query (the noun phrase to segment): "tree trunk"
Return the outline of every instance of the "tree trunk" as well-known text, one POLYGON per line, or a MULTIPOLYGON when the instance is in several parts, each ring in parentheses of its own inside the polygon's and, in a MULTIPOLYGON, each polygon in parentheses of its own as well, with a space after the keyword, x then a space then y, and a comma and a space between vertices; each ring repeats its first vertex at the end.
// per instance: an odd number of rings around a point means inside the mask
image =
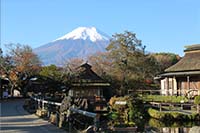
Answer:
POLYGON ((12 98, 13 97, 14 89, 14 85, 12 85, 10 90, 10 94, 12 98))

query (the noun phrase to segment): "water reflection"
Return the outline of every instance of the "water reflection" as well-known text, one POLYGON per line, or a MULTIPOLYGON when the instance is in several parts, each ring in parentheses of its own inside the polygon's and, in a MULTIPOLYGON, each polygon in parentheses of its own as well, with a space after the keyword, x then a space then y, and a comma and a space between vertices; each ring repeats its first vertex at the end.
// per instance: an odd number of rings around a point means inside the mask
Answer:
POLYGON ((159 130, 163 133, 189 133, 190 129, 191 128, 177 127, 173 128, 165 127, 166 128, 162 128, 159 130))
POLYGON ((156 133, 154 132, 159 133, 157 132, 162 133, 200 133, 200 123, 199 121, 191 122, 179 121, 181 122, 172 122, 168 123, 164 122, 151 118, 146 125, 148 125, 145 128, 145 132, 152 133, 156 133))

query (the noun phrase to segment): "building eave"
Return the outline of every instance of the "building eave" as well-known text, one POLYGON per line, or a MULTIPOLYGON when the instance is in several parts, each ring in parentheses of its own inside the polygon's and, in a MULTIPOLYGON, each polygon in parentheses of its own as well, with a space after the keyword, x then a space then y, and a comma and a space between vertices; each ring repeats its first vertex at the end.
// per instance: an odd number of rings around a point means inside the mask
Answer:
POLYGON ((111 85, 108 83, 72 83, 72 87, 76 87, 85 86, 83 87, 88 86, 86 87, 91 86, 95 86, 104 87, 108 87, 111 85))
POLYGON ((161 74, 157 77, 163 78, 161 77, 166 77, 179 76, 185 76, 196 75, 200 75, 200 71, 186 71, 182 72, 170 72, 161 74))

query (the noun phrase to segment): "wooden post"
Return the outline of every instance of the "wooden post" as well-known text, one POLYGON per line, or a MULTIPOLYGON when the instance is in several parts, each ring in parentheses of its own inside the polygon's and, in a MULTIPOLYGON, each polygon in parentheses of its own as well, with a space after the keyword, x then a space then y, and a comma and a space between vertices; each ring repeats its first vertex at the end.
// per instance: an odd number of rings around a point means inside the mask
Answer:
POLYGON ((42 110, 44 110, 44 100, 42 100, 42 110))
POLYGON ((167 90, 166 95, 169 95, 169 78, 167 76, 166 81, 166 92, 167 90))
MULTIPOLYGON (((187 76, 187 82, 188 92, 190 89, 190 78, 191 77, 187 76)), ((186 94, 186 91, 185 92, 186 94)))
POLYGON ((99 127, 99 121, 100 115, 98 113, 94 119, 94 121, 95 129, 94 129, 96 132, 99 127))
POLYGON ((159 106, 159 110, 162 111, 162 106, 160 102, 159 106))
POLYGON ((38 109, 40 109, 40 101, 38 99, 38 109))
POLYGON ((174 91, 175 87, 174 85, 175 75, 172 79, 172 95, 174 95, 174 91))
POLYGON ((56 126, 59 126, 59 124, 60 118, 59 120, 60 116, 59 118, 59 113, 60 112, 56 111, 56 126))
POLYGON ((63 116, 64 118, 64 114, 60 113, 59 116, 59 120, 58 127, 61 128, 64 120, 63 116))

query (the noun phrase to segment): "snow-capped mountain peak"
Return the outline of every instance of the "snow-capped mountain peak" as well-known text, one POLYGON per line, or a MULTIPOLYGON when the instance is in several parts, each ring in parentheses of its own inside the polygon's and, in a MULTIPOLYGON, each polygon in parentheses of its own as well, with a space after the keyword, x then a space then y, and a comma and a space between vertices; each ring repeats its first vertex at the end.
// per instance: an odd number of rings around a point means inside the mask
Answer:
POLYGON ((88 39, 92 41, 93 42, 104 40, 109 40, 110 37, 104 33, 98 30, 94 27, 79 27, 77 28, 71 32, 70 32, 67 34, 55 40, 55 41, 67 39, 73 39, 71 40, 81 39, 85 40, 88 39))
POLYGON ((106 51, 106 47, 109 45, 110 37, 104 33, 94 27, 79 27, 71 32, 55 40, 45 44, 33 50, 39 56, 41 60, 44 64, 45 65, 55 64, 61 66, 65 63, 64 61, 74 58, 79 58, 86 59, 90 56, 95 54, 98 52, 104 52, 106 51))

